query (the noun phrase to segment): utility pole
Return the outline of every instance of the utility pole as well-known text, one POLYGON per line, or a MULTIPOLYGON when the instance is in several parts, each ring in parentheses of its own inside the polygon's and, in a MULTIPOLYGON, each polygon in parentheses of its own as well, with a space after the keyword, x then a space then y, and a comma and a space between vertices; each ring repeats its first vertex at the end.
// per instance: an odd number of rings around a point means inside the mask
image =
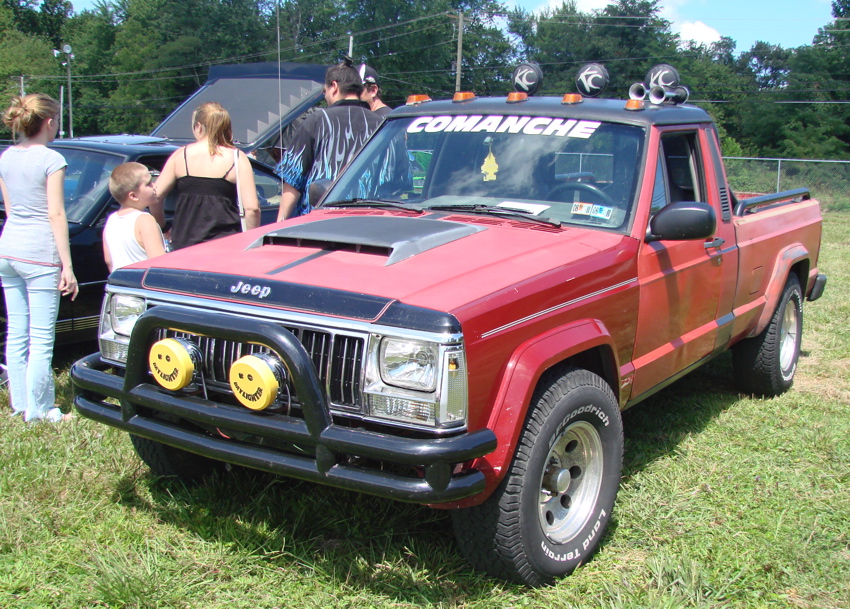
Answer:
POLYGON ((62 50, 67 56, 67 67, 68 89, 69 126, 69 133, 71 138, 74 138, 73 125, 73 110, 72 91, 71 68, 71 61, 73 58, 72 49, 69 44, 64 45, 62 50))
POLYGON ((458 40, 456 66, 456 92, 460 92, 461 88, 462 56, 463 23, 463 12, 459 10, 458 17, 458 40))
POLYGON ((353 57, 353 35, 349 35, 348 58, 349 57, 353 57))
POLYGON ((73 137, 73 114, 72 91, 71 68, 71 60, 75 58, 72 52, 72 48, 69 44, 65 44, 61 51, 56 49, 53 50, 54 57, 58 57, 63 52, 66 56, 66 62, 62 64, 67 67, 68 102, 69 124, 69 129, 70 137, 73 137))
POLYGON ((64 139, 65 135, 63 118, 64 114, 63 110, 64 108, 64 92, 65 88, 63 84, 60 88, 60 102, 59 125, 59 131, 60 139, 64 139))
POLYGON ((20 97, 24 97, 25 96, 24 77, 22 74, 20 77, 20 97))

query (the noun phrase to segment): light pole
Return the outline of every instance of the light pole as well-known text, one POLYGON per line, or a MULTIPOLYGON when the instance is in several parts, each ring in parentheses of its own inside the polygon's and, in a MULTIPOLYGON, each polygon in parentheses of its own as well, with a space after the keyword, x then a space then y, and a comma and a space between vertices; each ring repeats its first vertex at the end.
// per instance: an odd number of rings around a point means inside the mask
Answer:
POLYGON ((61 51, 54 49, 53 52, 55 57, 62 53, 66 54, 67 58, 67 61, 62 63, 67 67, 68 95, 69 132, 71 138, 73 138, 73 112, 72 91, 71 68, 71 60, 75 57, 72 53, 72 48, 69 44, 65 44, 61 51))

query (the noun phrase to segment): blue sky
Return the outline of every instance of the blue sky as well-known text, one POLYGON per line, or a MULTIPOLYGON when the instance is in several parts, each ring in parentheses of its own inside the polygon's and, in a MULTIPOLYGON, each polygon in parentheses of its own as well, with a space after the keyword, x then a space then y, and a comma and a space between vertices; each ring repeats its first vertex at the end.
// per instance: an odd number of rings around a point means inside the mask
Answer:
MULTIPOLYGON (((736 51, 740 52, 748 50, 759 40, 789 48, 809 44, 819 28, 832 21, 830 0, 661 0, 662 16, 672 22, 674 31, 687 38, 702 42, 711 42, 727 35, 737 42, 736 51)), ((506 4, 519 6, 528 10, 536 10, 549 5, 560 5, 562 0, 503 0, 506 4)), ((585 11, 602 8, 608 4, 608 0, 577 0, 578 9, 585 11)), ((71 0, 75 10, 79 11, 93 6, 95 0, 71 0)))
MULTIPOLYGON (((830 0, 661 0, 658 4, 662 7, 661 16, 673 22, 673 30, 683 37, 706 43, 718 40, 720 36, 727 36, 735 40, 737 52, 747 51, 759 40, 789 48, 810 44, 818 29, 832 21, 830 0)), ((504 0, 528 10, 536 10, 549 5, 560 6, 562 0, 504 0)), ((578 10, 585 11, 604 8, 608 4, 608 0, 577 0, 578 10)))

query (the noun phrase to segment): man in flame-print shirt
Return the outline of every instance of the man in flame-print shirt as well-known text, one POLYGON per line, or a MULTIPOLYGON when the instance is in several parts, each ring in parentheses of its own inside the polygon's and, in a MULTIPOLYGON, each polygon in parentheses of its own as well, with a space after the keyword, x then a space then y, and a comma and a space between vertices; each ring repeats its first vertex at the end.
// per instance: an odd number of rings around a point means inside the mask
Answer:
POLYGON ((329 108, 318 109, 308 116, 296 131, 290 144, 284 152, 276 171, 284 182, 280 206, 277 221, 310 213, 312 207, 309 197, 310 184, 319 179, 334 179, 339 172, 360 149, 382 121, 382 117, 371 111, 368 104, 358 99, 364 87, 358 71, 347 61, 327 69, 325 80, 325 99, 329 108))

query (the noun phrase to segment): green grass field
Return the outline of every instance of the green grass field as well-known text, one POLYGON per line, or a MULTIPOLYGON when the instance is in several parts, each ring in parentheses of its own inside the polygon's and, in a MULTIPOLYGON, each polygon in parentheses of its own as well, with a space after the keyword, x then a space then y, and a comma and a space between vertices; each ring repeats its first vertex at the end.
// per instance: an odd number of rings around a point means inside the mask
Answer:
MULTIPOLYGON (((622 486, 612 522, 594 559, 553 587, 533 590, 490 579, 469 570, 456 548, 446 513, 236 469, 195 488, 154 476, 137 460, 126 434, 79 417, 65 424, 28 426, 8 416, 5 393, 0 420, 0 607, 264 608, 279 607, 507 607, 618 608, 741 607, 850 608, 850 324, 850 212, 827 213, 820 267, 830 278, 824 298, 805 307, 804 351, 794 388, 780 398, 765 400, 738 395, 731 382, 731 358, 722 357, 625 414, 626 450, 622 486)), ((59 377, 63 404, 71 404, 67 373, 59 377)), ((63 368, 80 351, 56 357, 63 368)))

